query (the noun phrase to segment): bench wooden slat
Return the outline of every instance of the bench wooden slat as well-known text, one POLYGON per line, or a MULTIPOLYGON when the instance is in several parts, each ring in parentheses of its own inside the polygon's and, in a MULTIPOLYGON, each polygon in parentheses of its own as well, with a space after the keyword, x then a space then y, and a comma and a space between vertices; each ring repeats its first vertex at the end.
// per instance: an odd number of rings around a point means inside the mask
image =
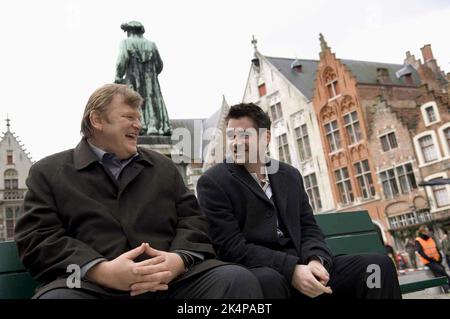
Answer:
POLYGON ((440 286, 447 284, 448 284, 447 278, 445 277, 438 277, 436 278, 435 278, 419 281, 408 283, 403 284, 400 286, 402 294, 405 294, 423 290, 429 288, 440 286))
POLYGON ((368 253, 385 254, 386 251, 384 246, 381 244, 378 233, 375 231, 367 233, 349 235, 345 235, 330 237, 326 237, 325 241, 330 248, 334 256, 338 255, 347 254, 361 254, 368 253))
POLYGON ((9 241, 0 243, 0 274, 4 273, 25 271, 25 269, 19 258, 16 243, 13 241, 9 241))
POLYGON ((326 237, 339 235, 346 234, 366 232, 370 232, 375 229, 371 219, 367 212, 368 211, 355 211, 353 212, 343 212, 335 213, 319 214, 315 215, 316 221, 320 226, 325 236, 326 237))

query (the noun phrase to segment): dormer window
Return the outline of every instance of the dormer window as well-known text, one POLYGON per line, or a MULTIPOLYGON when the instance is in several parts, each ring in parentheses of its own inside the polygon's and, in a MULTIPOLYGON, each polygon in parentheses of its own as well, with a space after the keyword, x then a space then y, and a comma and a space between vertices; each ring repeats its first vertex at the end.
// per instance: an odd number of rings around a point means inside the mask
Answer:
POLYGON ((389 70, 386 68, 377 68, 377 81, 380 83, 391 83, 390 77, 389 74, 389 70))
POLYGON ((415 84, 413 82, 412 74, 410 72, 409 74, 405 74, 403 77, 403 79, 405 83, 406 84, 411 85, 415 84))
POLYGON ((294 69, 297 73, 302 73, 303 71, 302 65, 297 65, 299 66, 295 66, 294 69))
POLYGON ((302 73, 303 71, 303 67, 299 60, 296 59, 291 65, 291 69, 292 69, 297 73, 302 73))

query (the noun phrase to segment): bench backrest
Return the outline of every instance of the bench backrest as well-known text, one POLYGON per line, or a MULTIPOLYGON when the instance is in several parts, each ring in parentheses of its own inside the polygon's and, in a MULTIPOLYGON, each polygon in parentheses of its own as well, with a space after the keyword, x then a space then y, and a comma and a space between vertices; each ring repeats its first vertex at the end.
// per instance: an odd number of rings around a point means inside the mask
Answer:
POLYGON ((327 243, 334 255, 369 253, 374 253, 385 254, 386 252, 384 245, 381 241, 380 236, 367 211, 355 211, 351 212, 343 212, 320 214, 315 215, 316 220, 323 232, 327 243))
POLYGON ((16 243, 12 240, 7 242, 0 242, 0 299, 19 299, 30 298, 34 293, 37 284, 26 270, 20 260, 18 254, 16 243))

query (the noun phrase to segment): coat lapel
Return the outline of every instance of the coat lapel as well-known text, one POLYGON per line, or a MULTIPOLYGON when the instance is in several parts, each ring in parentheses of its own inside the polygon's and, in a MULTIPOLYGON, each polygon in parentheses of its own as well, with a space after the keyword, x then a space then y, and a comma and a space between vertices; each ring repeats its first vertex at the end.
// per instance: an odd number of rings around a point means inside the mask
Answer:
POLYGON ((268 175, 273 195, 275 201, 279 212, 282 217, 286 220, 286 216, 287 196, 288 191, 285 178, 285 173, 280 166, 277 172, 271 174, 269 173, 268 175))
MULTIPOLYGON (((298 249, 296 236, 301 233, 300 232, 298 220, 298 213, 293 211, 287 212, 287 205, 288 203, 290 190, 287 181, 286 171, 279 165, 278 171, 272 173, 268 173, 269 178, 274 200, 277 206, 279 217, 282 221, 286 228, 297 249, 298 249)), ((295 194, 295 196, 300 196, 300 194, 295 194)), ((293 198, 297 200, 297 197, 293 198)))
POLYGON ((141 173, 145 166, 153 166, 153 163, 149 157, 145 154, 139 151, 138 150, 139 156, 137 159, 133 161, 125 168, 119 181, 119 196, 134 179, 141 173))
POLYGON ((232 175, 245 185, 248 188, 260 199, 273 207, 273 202, 268 198, 262 189, 257 183, 247 170, 241 165, 236 164, 232 163, 228 163, 227 165, 232 175))

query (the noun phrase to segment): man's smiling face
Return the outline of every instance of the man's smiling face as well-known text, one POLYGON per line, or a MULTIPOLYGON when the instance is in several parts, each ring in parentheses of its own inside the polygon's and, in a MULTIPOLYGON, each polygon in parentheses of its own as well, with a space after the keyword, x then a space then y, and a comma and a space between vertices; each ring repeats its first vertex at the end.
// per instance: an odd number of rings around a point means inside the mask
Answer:
POLYGON ((96 131, 93 139, 95 144, 106 152, 113 153, 120 159, 126 159, 134 155, 137 151, 137 140, 142 126, 141 121, 141 114, 138 108, 133 107, 125 103, 122 95, 116 94, 112 100, 105 113, 101 114, 97 114, 98 121, 95 122, 96 131))

